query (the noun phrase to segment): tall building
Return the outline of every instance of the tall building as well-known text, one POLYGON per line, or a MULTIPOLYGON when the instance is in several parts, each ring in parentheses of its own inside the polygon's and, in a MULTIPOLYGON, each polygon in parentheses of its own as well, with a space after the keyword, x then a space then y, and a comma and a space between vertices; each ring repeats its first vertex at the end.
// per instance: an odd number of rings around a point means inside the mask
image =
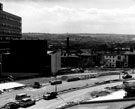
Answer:
POLYGON ((21 23, 21 17, 15 15, 7 12, 3 10, 3 5, 4 4, 0 3, 0 41, 6 40, 10 40, 17 39, 21 38, 22 34, 21 35, 22 30, 21 23))
POLYGON ((48 76, 52 75, 51 72, 51 70, 46 68, 48 67, 46 66, 50 66, 47 68, 51 68, 51 65, 49 64, 51 60, 48 60, 47 49, 47 41, 45 40, 11 40, 10 42, 10 46, 9 55, 3 54, 2 55, 2 69, 3 73, 0 75, 4 76, 11 75, 18 78, 25 77, 34 77, 38 75, 43 76, 48 76))

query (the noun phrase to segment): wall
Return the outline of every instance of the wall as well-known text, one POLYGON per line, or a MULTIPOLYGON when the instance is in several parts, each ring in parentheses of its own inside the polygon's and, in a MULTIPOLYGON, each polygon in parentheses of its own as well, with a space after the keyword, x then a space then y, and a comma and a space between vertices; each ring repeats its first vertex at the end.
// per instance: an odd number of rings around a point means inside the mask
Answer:
POLYGON ((58 71, 59 70, 61 69, 61 52, 57 52, 52 54, 51 55, 51 71, 54 76, 58 71))
POLYGON ((25 73, 23 72, 27 73, 29 72, 36 73, 40 73, 44 72, 45 68, 47 61, 46 63, 47 47, 47 41, 43 40, 12 40, 10 44, 10 55, 6 57, 3 57, 3 68, 4 72, 16 72, 25 73))

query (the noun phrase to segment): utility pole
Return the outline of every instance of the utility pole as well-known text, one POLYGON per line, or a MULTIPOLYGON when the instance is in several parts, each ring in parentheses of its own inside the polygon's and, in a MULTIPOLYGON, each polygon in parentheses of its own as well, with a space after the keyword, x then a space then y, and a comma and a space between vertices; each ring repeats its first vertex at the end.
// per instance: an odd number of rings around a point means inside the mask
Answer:
MULTIPOLYGON (((55 86, 55 92, 57 92, 57 83, 55 86)), ((55 81, 57 81, 57 75, 55 75, 55 81)))

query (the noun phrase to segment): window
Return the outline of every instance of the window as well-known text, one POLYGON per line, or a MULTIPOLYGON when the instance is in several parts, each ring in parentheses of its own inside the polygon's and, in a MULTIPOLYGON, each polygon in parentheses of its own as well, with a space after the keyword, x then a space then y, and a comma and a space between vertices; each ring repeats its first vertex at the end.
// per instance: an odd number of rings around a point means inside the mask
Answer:
POLYGON ((128 67, 128 64, 126 63, 124 63, 124 67, 128 67))
POLYGON ((118 56, 118 60, 121 60, 121 56, 118 56))
POLYGON ((115 67, 115 65, 111 65, 111 67, 115 67))

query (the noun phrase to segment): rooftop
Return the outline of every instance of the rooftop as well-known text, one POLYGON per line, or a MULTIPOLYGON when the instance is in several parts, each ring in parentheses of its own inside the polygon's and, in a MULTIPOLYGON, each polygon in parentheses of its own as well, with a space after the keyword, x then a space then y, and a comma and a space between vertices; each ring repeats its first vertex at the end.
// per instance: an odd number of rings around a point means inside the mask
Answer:
POLYGON ((128 55, 135 55, 135 51, 132 52, 128 51, 123 54, 128 55))
POLYGON ((0 86, 0 90, 2 91, 6 89, 6 90, 15 88, 20 87, 24 87, 25 85, 20 83, 14 82, 10 82, 8 83, 1 83, 0 86))

